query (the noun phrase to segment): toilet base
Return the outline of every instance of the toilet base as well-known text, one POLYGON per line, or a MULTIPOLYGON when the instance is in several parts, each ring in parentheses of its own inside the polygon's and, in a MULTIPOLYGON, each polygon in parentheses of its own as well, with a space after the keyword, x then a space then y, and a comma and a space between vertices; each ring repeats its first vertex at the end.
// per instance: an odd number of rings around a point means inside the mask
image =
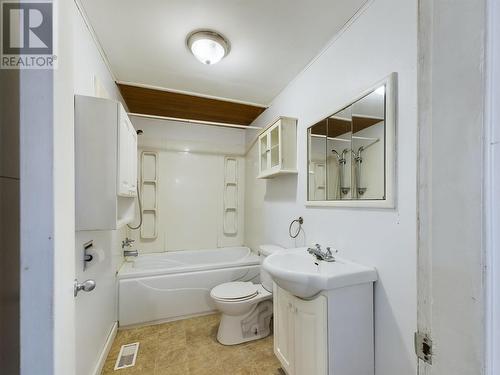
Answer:
POLYGON ((248 313, 241 316, 233 316, 222 314, 217 336, 217 340, 224 345, 234 345, 242 343, 267 337, 271 333, 270 324, 272 313, 272 300, 266 300, 259 303, 248 313))

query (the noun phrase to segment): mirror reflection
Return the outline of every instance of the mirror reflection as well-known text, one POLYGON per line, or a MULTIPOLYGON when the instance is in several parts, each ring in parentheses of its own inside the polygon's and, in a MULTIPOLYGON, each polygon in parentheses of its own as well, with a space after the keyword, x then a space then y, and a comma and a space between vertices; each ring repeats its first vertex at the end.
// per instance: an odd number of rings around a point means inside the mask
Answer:
POLYGON ((343 109, 311 126, 308 130, 309 149, 308 156, 308 201, 343 200, 380 200, 385 199, 385 84, 343 109))

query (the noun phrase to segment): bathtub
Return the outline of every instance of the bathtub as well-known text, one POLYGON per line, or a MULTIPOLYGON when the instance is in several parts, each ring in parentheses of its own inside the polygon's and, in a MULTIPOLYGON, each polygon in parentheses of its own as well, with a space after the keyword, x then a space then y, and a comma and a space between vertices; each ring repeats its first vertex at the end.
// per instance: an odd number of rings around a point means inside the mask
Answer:
POLYGON ((119 296, 118 301, 118 315, 120 327, 153 322, 160 322, 209 313, 217 310, 210 296, 210 290, 221 283, 233 281, 246 281, 259 282, 259 257, 246 247, 229 247, 217 249, 178 251, 140 255, 134 259, 124 262, 118 273, 119 296))

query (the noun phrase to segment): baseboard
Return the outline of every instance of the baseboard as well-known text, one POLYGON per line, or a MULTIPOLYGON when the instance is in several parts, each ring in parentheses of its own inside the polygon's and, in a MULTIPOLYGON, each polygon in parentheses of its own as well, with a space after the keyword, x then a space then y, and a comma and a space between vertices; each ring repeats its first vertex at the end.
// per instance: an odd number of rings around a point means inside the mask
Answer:
POLYGON ((114 322, 113 326, 109 334, 105 344, 99 358, 95 368, 93 372, 93 375, 100 375, 104 366, 105 362, 117 333, 118 327, 118 323, 114 322))
POLYGON ((120 325, 119 330, 125 329, 124 330, 144 327, 147 326, 157 325, 175 321, 188 319, 198 317, 209 315, 217 314, 219 312, 216 310, 213 310, 204 312, 200 313, 190 314, 163 319, 134 324, 126 325, 120 325))

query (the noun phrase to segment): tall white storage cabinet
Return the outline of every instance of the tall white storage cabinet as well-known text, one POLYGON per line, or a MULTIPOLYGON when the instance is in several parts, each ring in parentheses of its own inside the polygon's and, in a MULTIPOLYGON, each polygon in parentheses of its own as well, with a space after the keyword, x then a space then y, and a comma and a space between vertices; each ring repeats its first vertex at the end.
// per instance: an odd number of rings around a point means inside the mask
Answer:
POLYGON ((75 168, 76 190, 76 230, 114 230, 134 220, 135 206, 135 198, 137 194, 137 135, 121 103, 112 100, 85 96, 75 96, 75 168))

